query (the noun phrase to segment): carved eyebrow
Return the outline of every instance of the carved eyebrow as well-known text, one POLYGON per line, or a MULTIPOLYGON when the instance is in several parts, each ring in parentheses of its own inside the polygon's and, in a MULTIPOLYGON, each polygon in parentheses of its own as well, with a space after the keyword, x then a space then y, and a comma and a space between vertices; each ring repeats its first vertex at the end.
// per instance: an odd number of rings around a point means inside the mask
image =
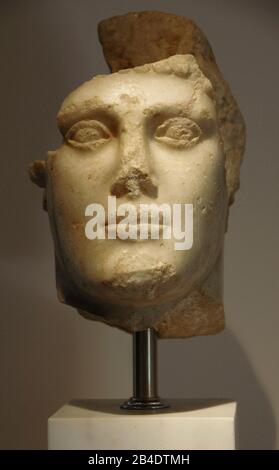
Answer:
POLYGON ((181 103, 182 102, 170 104, 167 105, 163 103, 159 103, 149 107, 146 107, 143 111, 144 114, 148 117, 152 117, 155 115, 160 113, 165 114, 174 114, 181 113, 185 114, 190 113, 193 107, 193 103, 192 100, 187 102, 181 103))
MULTIPOLYGON (((95 119, 100 121, 109 127, 113 134, 117 130, 119 119, 120 117, 112 103, 108 104, 98 99, 94 99, 90 100, 87 100, 80 103, 74 103, 67 106, 62 106, 57 116, 57 124, 63 136, 64 136, 73 124, 82 120, 95 119)), ((160 103, 154 104, 144 108, 142 111, 146 118, 150 119, 163 116, 165 118, 179 115, 187 117, 194 120, 201 120, 206 122, 211 121, 215 118, 207 111, 206 116, 201 110, 195 109, 195 100, 193 98, 186 102, 176 102, 169 104, 160 103)))
POLYGON ((143 112, 146 116, 151 118, 158 114, 169 115, 175 115, 179 114, 194 119, 204 115, 206 110, 207 117, 214 117, 210 111, 204 109, 200 109, 194 106, 196 103, 194 99, 192 99, 187 102, 182 102, 169 104, 159 103, 155 105, 144 108, 143 112))
POLYGON ((160 125, 165 119, 167 119, 180 116, 185 117, 198 123, 202 127, 206 128, 211 127, 215 124, 216 118, 213 112, 205 108, 195 108, 195 102, 191 100, 191 102, 179 103, 175 103, 168 105, 163 104, 159 104, 149 108, 149 107, 143 111, 151 125, 151 129, 155 126, 160 125))
POLYGON ((82 120, 93 119, 99 120, 109 125, 114 123, 117 117, 117 115, 111 106, 109 106, 103 102, 100 101, 96 103, 96 101, 91 100, 87 100, 82 103, 72 104, 61 108, 57 116, 57 124, 59 129, 64 136, 66 133, 73 124, 82 120))

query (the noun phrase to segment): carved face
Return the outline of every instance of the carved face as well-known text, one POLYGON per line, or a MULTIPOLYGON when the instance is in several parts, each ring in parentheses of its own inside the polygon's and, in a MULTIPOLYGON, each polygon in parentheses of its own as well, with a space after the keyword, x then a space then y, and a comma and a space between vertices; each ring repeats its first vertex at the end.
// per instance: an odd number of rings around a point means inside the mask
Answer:
POLYGON ((47 164, 47 201, 60 273, 73 284, 88 301, 130 305, 147 305, 158 304, 186 295, 201 284, 209 275, 222 249, 227 209, 227 192, 225 179, 224 158, 218 130, 215 105, 209 81, 201 74, 193 56, 177 56, 177 60, 190 70, 185 76, 171 69, 175 59, 160 61, 160 71, 145 66, 105 76, 99 76, 83 84, 65 100, 58 115, 58 122, 64 137, 63 143, 57 151, 49 152, 47 164), (85 208, 92 203, 101 204, 106 210, 108 203, 108 196, 116 196, 117 206, 129 202, 138 208, 140 204, 193 204, 193 244, 190 250, 175 250, 175 238, 141 240, 101 239, 89 240, 85 235, 85 226, 88 219, 85 215, 85 208))

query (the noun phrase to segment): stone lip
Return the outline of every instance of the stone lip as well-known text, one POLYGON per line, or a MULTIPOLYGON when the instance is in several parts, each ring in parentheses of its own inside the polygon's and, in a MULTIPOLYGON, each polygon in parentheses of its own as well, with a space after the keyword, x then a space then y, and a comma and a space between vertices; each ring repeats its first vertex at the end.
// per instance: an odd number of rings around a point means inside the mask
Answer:
POLYGON ((144 11, 142 12, 131 12, 127 14, 106 19, 100 22, 98 26, 99 39, 102 45, 105 58, 112 72, 134 67, 162 60, 177 54, 190 54, 194 55, 200 68, 206 77, 211 81, 214 91, 217 105, 220 133, 223 143, 226 156, 226 166, 227 182, 230 205, 234 200, 234 195, 239 186, 239 178, 240 168, 245 146, 245 124, 241 113, 228 85, 223 78, 217 66, 211 46, 203 33, 193 21, 183 17, 168 13, 155 11, 144 11))

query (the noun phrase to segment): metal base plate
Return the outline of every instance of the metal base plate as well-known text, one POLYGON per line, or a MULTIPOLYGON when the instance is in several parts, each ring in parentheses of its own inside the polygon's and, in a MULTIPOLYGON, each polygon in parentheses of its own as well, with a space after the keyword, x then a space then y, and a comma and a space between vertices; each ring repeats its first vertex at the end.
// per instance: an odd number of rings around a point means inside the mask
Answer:
POLYGON ((169 405, 161 401, 159 397, 156 398, 152 400, 142 400, 132 397, 129 400, 120 405, 120 408, 126 410, 159 410, 164 409, 169 407, 169 405))

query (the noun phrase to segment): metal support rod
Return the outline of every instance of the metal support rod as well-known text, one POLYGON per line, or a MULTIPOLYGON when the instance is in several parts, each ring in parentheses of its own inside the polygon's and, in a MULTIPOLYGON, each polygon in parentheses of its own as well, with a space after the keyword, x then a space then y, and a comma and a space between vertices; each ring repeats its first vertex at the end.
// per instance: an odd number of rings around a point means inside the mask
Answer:
POLYGON ((147 409, 154 410, 168 407, 160 399, 157 394, 157 343, 156 332, 150 328, 149 329, 133 333, 133 397, 121 405, 121 409, 140 410, 147 409))
POLYGON ((133 396, 141 400, 154 400, 157 396, 157 339, 153 329, 147 329, 147 330, 133 333, 133 340, 133 396))

